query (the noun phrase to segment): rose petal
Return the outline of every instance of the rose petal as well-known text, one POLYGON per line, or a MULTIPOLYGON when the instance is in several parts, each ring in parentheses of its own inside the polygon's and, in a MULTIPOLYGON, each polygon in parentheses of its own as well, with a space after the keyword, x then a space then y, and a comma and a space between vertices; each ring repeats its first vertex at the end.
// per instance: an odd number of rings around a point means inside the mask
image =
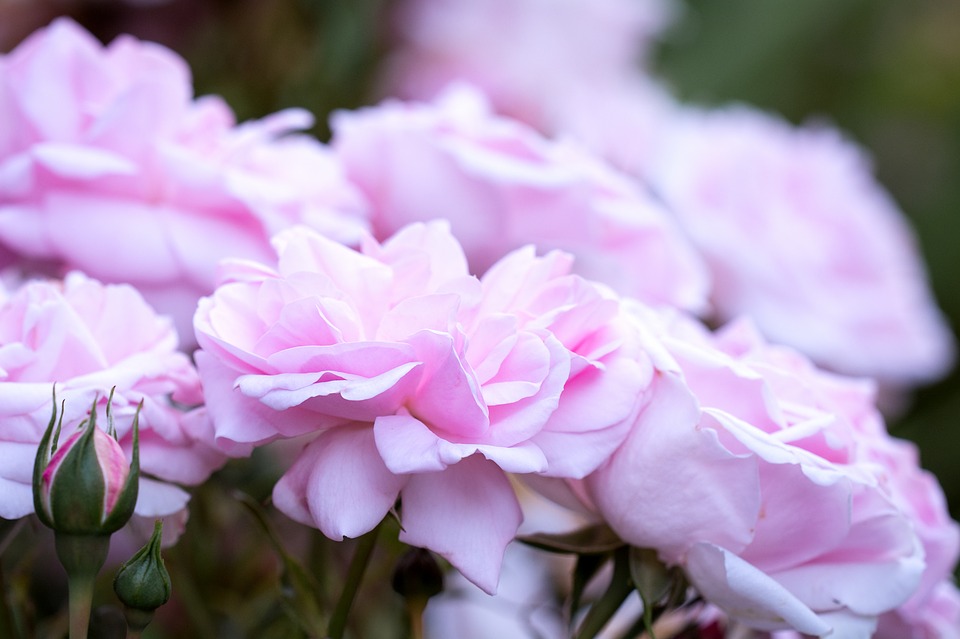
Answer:
POLYGON ((505 547, 513 539, 522 520, 521 510, 508 479, 494 463, 475 455, 440 472, 412 476, 402 492, 402 529, 399 539, 409 544, 430 549, 450 561, 465 577, 491 595, 496 592, 505 547))
POLYGON ((327 537, 338 541, 346 537, 357 537, 373 529, 394 505, 401 489, 408 479, 390 472, 382 462, 376 448, 373 431, 368 425, 357 424, 338 427, 325 432, 305 448, 295 462, 274 487, 273 500, 277 508, 296 521, 319 528, 327 537))
POLYGON ((789 591, 764 573, 723 548, 712 544, 702 543, 693 546, 687 556, 686 571, 691 581, 705 598, 735 618, 757 629, 768 630, 792 628, 802 633, 817 636, 825 636, 831 629, 829 625, 789 591))

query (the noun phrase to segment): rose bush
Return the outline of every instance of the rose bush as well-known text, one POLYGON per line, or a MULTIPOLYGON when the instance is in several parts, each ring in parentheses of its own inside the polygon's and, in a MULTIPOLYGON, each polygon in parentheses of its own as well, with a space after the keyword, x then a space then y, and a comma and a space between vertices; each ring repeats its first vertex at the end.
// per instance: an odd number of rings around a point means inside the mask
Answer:
POLYGON ((80 423, 97 397, 102 411, 114 386, 113 409, 119 441, 129 458, 132 420, 139 401, 145 402, 140 415, 140 464, 142 473, 136 514, 145 517, 167 516, 182 509, 190 496, 177 484, 194 485, 204 481, 226 458, 212 447, 212 428, 203 408, 186 411, 177 405, 194 406, 202 402, 199 378, 189 359, 177 350, 177 336, 168 319, 159 317, 129 285, 103 285, 74 271, 63 281, 39 281, 26 283, 18 290, 7 295, 0 308, 0 518, 15 519, 33 513, 32 477, 35 452, 50 419, 52 386, 56 382, 58 399, 64 400, 63 424, 80 423))
POLYGON ((709 286, 703 265, 672 223, 666 211, 631 181, 573 145, 550 141, 516 121, 494 116, 480 94, 462 85, 446 93, 433 104, 386 102, 376 107, 334 114, 332 143, 349 177, 370 200, 372 221, 377 237, 386 237, 409 222, 446 218, 465 249, 471 269, 480 274, 510 250, 532 242, 542 249, 558 248, 576 255, 576 272, 648 302, 702 310, 709 286))
POLYGON ((374 528, 400 498, 401 540, 438 552, 487 593, 495 591, 504 548, 515 534, 522 517, 506 472, 581 478, 596 468, 620 443, 635 415, 648 399, 646 391, 657 366, 657 350, 625 316, 617 299, 605 288, 569 274, 571 258, 556 251, 537 258, 531 247, 511 253, 478 279, 469 275, 464 255, 445 223, 409 225, 381 245, 369 239, 358 252, 302 228, 282 233, 275 239, 279 260, 272 266, 237 261, 226 266, 221 286, 200 304, 195 320, 199 350, 196 357, 219 444, 233 455, 245 455, 252 447, 279 438, 309 436, 313 438, 274 489, 274 504, 294 519, 318 528, 331 538, 356 537, 374 528))
POLYGON ((236 127, 230 107, 216 97, 193 99, 189 68, 178 55, 160 46, 122 35, 106 48, 72 21, 62 18, 34 34, 0 60, 0 216, 0 240, 32 268, 45 261, 45 272, 76 268, 105 281, 134 283, 159 310, 174 315, 181 329, 189 327, 197 298, 213 289, 217 261, 229 255, 264 259, 270 255, 269 236, 292 223, 308 224, 343 241, 357 241, 364 223, 362 197, 345 182, 335 159, 326 148, 310 138, 289 134, 312 123, 305 111, 290 110, 236 127))

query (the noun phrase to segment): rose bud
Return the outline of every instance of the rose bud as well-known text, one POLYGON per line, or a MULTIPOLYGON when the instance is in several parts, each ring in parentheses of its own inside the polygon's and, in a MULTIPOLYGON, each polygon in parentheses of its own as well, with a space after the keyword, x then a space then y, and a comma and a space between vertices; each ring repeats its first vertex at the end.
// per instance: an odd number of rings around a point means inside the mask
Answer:
POLYGON ((129 630, 141 631, 149 624, 155 610, 167 602, 171 594, 171 581, 161 555, 162 521, 158 519, 155 524, 154 532, 146 545, 142 548, 118 570, 114 580, 114 591, 125 607, 125 614, 129 630))
MULTIPOLYGON (((95 400, 88 420, 82 423, 79 430, 58 447, 60 429, 55 401, 51 420, 39 447, 34 470, 34 491, 35 509, 40 520, 58 533, 85 536, 108 536, 124 525, 132 514, 137 499, 139 474, 138 443, 138 413, 134 420, 133 461, 130 465, 117 441, 96 425, 96 404, 95 400)), ((107 415, 112 430, 112 417, 108 400, 107 415)))

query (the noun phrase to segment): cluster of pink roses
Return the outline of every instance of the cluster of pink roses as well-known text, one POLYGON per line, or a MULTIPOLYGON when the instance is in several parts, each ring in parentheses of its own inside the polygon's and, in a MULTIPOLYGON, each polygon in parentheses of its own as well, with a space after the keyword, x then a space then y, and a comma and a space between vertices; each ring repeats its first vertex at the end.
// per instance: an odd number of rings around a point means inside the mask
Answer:
MULTIPOLYGON (((142 399, 140 515, 168 515, 186 507, 187 492, 226 460, 280 439, 304 444, 274 487, 273 502, 283 513, 336 539, 364 535, 393 511, 401 519, 401 541, 437 552, 486 593, 496 593, 504 553, 524 519, 515 484, 524 481, 683 570, 699 593, 730 618, 753 628, 841 638, 959 637, 960 595, 949 579, 960 552, 960 534, 935 480, 920 469, 912 446, 889 436, 875 404, 874 383, 821 371, 806 356, 765 339, 787 342, 829 367, 901 383, 940 375, 951 362, 950 338, 923 282, 923 271, 898 212, 864 169, 861 155, 831 133, 794 131, 760 116, 679 111, 668 118, 644 160, 620 162, 643 179, 615 169, 573 142, 550 139, 524 123, 493 113, 483 93, 460 85, 430 103, 396 102, 335 115, 330 147, 293 132, 310 124, 298 110, 237 126, 221 100, 193 97, 186 64, 166 49, 124 37, 104 48, 73 23, 61 19, 0 60, 0 226, 11 288, 0 308, 0 517, 29 515, 33 454, 50 413, 50 385, 56 381, 73 420, 114 385, 120 442, 127 445, 134 408, 142 399), (196 368, 178 348, 174 324, 147 305, 140 293, 183 326, 192 315, 196 368), (688 312, 728 319, 751 315, 713 334, 688 312), (62 281, 19 281, 71 271, 62 281), (855 250, 844 242, 854 233, 866 238, 855 250)), ((591 79, 599 87, 628 77, 626 43, 602 40, 587 48, 620 70, 591 79)), ((642 29, 640 17, 622 20, 623 3, 598 3, 592 16, 642 29)), ((540 4, 527 0, 498 7, 539 16, 540 4)), ((532 125, 562 129, 563 110, 532 125)), ((426 2, 410 15, 431 15, 426 2)))

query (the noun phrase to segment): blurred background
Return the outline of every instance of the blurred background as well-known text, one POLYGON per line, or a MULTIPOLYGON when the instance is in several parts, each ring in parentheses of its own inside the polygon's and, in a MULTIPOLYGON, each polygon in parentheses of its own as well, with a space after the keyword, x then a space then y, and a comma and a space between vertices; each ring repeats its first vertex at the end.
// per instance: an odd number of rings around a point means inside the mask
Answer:
MULTIPOLYGON (((673 25, 659 37, 648 65, 682 100, 709 105, 740 101, 781 114, 795 123, 818 119, 832 122, 872 153, 878 178, 912 221, 927 262, 933 288, 956 333, 960 325, 960 41, 960 3, 955 0, 765 0, 680 1, 673 25)), ((58 15, 70 15, 106 43, 121 32, 165 44, 185 57, 193 69, 197 94, 221 93, 242 120, 266 115, 284 107, 303 106, 317 115, 316 135, 328 138, 327 117, 333 109, 358 107, 378 100, 376 77, 394 37, 388 17, 398 2, 381 0, 0 0, 0 51, 9 51, 23 38, 58 15)), ((946 380, 919 390, 907 410, 889 424, 893 433, 919 443, 923 465, 939 476, 956 519, 960 516, 960 376, 956 370, 946 380)), ((255 495, 268 493, 271 479, 253 460, 229 465, 224 487, 240 481, 255 495)), ((195 518, 216 516, 215 509, 204 514, 202 498, 195 518)))

